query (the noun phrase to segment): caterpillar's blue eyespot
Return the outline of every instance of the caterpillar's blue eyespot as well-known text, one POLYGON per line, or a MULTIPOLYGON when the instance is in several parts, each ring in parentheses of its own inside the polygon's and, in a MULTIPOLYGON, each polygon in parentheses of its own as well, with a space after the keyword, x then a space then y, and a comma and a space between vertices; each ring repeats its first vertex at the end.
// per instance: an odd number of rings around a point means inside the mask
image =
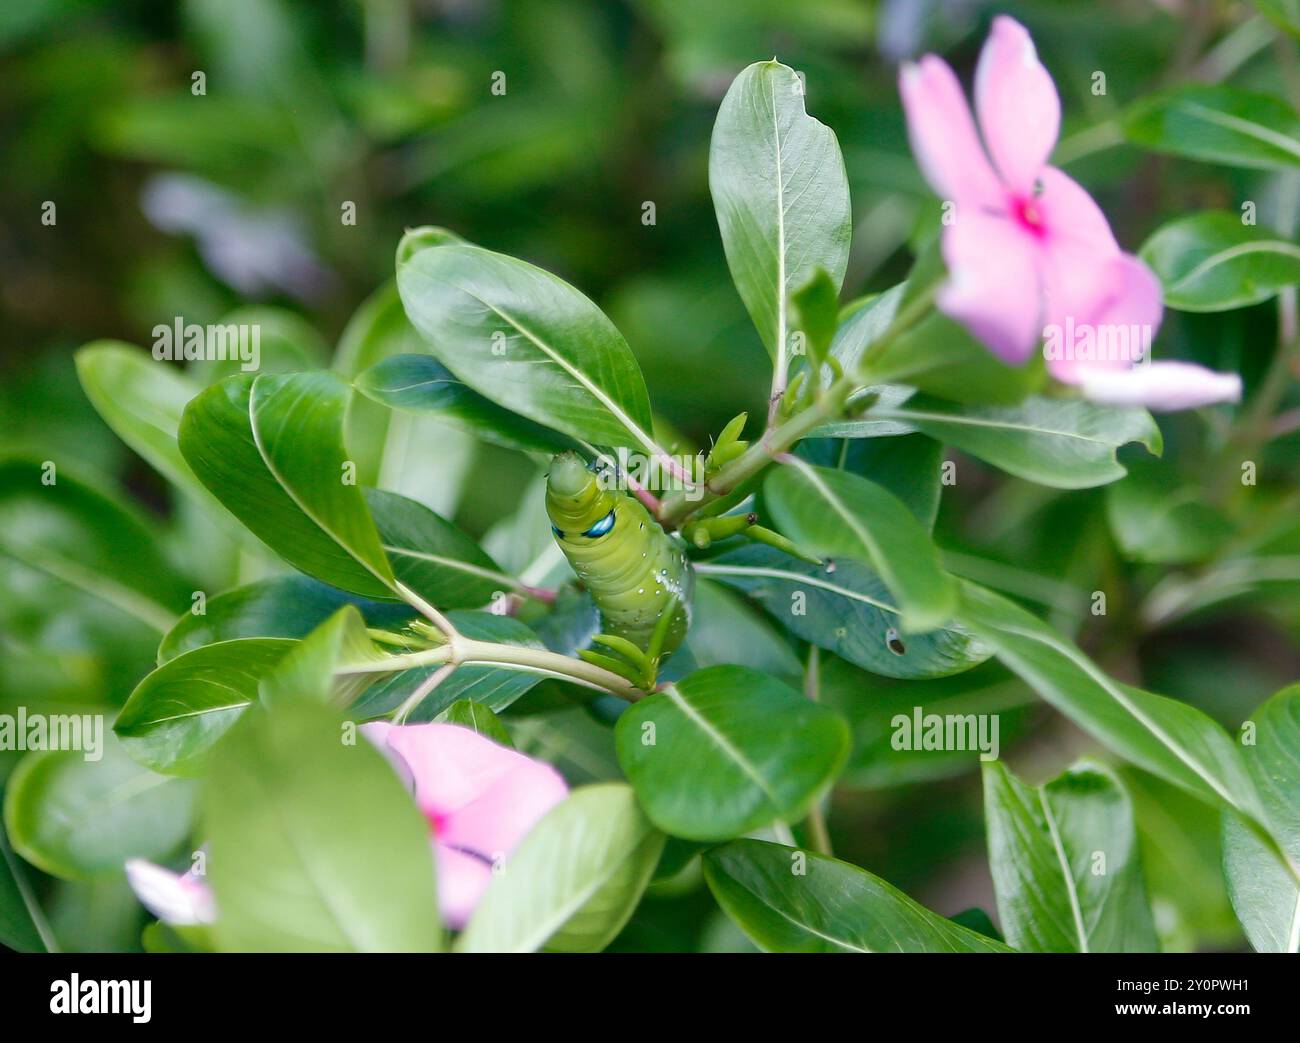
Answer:
POLYGON ((606 516, 597 522, 584 532, 583 535, 590 538, 594 538, 602 536, 608 533, 613 529, 615 522, 615 511, 611 510, 606 516))
POLYGON ((556 538, 563 539, 565 533, 552 523, 551 529, 556 538))

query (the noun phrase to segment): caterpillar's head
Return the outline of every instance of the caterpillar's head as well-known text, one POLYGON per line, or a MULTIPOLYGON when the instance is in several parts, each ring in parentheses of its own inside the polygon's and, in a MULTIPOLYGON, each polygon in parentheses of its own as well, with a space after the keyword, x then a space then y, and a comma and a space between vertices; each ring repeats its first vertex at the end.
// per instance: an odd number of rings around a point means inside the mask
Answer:
POLYGON ((577 453, 571 451, 556 456, 552 461, 547 478, 546 507, 557 539, 596 539, 609 533, 614 527, 617 496, 602 487, 577 453))

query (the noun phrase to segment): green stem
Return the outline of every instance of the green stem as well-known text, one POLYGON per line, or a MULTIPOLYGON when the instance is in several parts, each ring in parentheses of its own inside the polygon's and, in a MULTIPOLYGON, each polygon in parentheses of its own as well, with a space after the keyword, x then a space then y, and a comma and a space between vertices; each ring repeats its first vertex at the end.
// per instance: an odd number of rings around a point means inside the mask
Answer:
MULTIPOLYGON (((814 851, 829 856, 834 855, 825 814, 821 801, 817 800, 810 810, 806 822, 810 843, 814 851)), ((820 695, 820 649, 815 645, 810 645, 804 680, 804 693, 811 701, 818 702, 820 695)))
POLYGON ((635 701, 647 694, 626 679, 612 672, 581 660, 550 651, 467 638, 457 633, 444 644, 435 648, 352 665, 342 671, 350 674, 387 673, 430 666, 478 664, 494 664, 568 681, 601 692, 615 694, 629 701, 635 701))

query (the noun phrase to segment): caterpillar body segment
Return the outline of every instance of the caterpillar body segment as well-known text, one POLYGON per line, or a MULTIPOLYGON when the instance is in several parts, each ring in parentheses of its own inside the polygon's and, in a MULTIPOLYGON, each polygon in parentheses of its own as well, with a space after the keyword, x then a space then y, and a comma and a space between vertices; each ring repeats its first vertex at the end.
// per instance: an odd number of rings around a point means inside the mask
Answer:
POLYGON ((649 650, 657 623, 665 611, 672 613, 658 653, 665 656, 679 647, 689 627, 694 581, 693 573, 680 543, 666 533, 638 499, 623 492, 604 488, 575 452, 555 456, 548 474, 546 504, 556 541, 600 611, 604 633, 629 640, 643 652, 649 650))

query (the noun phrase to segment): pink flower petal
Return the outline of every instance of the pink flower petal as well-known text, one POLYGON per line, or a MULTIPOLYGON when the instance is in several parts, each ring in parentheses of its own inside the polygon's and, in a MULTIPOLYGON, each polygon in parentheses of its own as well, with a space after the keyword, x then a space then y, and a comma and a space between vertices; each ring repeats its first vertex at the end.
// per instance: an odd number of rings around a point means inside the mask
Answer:
POLYGON ((975 82, 975 98, 981 131, 994 165, 1006 186, 1022 198, 1031 194, 1035 181, 1056 143, 1060 125, 1060 101, 1051 77, 1039 61, 1032 40, 1024 27, 1010 17, 1000 16, 995 19, 978 61, 975 82))
POLYGON ((464 727, 442 724, 365 727, 371 740, 381 741, 397 757, 412 780, 416 801, 433 827, 438 867, 439 904, 446 922, 454 928, 463 925, 489 882, 492 863, 503 860, 547 811, 566 797, 567 787, 562 777, 550 766, 495 743, 464 727))
POLYGON ((215 905, 210 887, 191 871, 181 875, 143 859, 130 859, 125 865, 127 879, 136 896, 147 909, 162 921, 173 926, 190 926, 210 924, 216 920, 215 905))
POLYGON ((1049 248, 1062 245, 1070 249, 1085 248, 1101 254, 1119 253, 1120 248, 1113 235, 1106 217, 1088 192, 1064 172, 1054 167, 1043 167, 1039 174, 1040 192, 1032 202, 1044 227, 1049 248))
POLYGON ((1172 411, 1194 408, 1220 402, 1237 402, 1241 399, 1242 387, 1240 376, 1233 373, 1219 373, 1197 365, 1178 361, 1165 361, 1142 365, 1126 370, 1089 369, 1082 374, 1081 387, 1083 395, 1091 401, 1113 406, 1143 406, 1158 411, 1172 411))
POLYGON ((966 327, 972 335, 1009 364, 1024 364, 1038 344, 1042 327, 1042 289, 1038 270, 1040 249, 1037 243, 1011 220, 967 210, 958 212, 956 221, 943 231, 942 251, 950 279, 936 298, 940 310, 966 327))
POLYGON ((1049 310, 1046 343, 1048 369, 1059 381, 1080 384, 1085 374, 1098 370, 1124 370, 1147 357, 1163 315, 1162 286, 1152 271, 1139 259, 1126 253, 1103 259, 1085 249, 1060 249, 1052 249, 1048 281, 1049 310))
POLYGON ((455 931, 464 927, 491 882, 492 866, 478 856, 460 851, 444 843, 438 842, 434 846, 440 912, 445 923, 455 931))
POLYGON ((970 110, 955 74, 943 59, 927 54, 918 63, 903 65, 899 85, 913 153, 928 183, 942 199, 956 202, 959 208, 1005 208, 1005 194, 981 145, 970 110))

